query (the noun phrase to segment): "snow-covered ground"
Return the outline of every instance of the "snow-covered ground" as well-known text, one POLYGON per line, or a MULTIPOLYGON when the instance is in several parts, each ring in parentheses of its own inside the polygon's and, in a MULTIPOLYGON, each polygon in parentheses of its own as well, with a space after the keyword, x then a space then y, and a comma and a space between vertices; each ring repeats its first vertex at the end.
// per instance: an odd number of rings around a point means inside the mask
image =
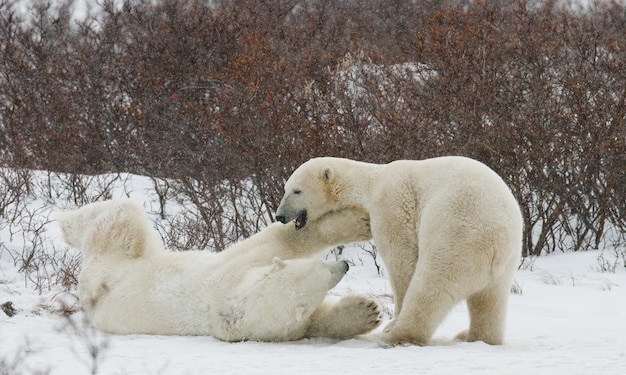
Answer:
MULTIPOLYGON (((75 297, 58 286, 38 292, 35 286, 39 279, 29 280, 18 269, 15 254, 21 254, 23 237, 4 229, 0 235, 0 305, 10 300, 17 313, 11 317, 0 311, 0 374, 31 374, 48 372, 52 374, 196 374, 219 373, 289 374, 296 373, 398 374, 418 373, 435 374, 626 374, 626 270, 620 263, 615 272, 601 272, 598 263, 599 252, 559 254, 527 260, 515 276, 521 294, 511 294, 506 345, 493 347, 482 343, 454 343, 451 338, 469 325, 465 304, 457 305, 435 335, 433 345, 426 347, 400 347, 385 349, 365 340, 336 341, 320 339, 281 343, 224 343, 210 337, 176 337, 137 335, 121 336, 108 335, 91 328, 80 311, 65 318, 58 310, 77 307, 75 297)), ((372 257, 357 247, 348 247, 341 255, 353 264, 349 272, 331 294, 362 293, 376 297, 385 305, 386 325, 393 307, 387 278, 377 273, 372 257)), ((150 182, 145 178, 128 176, 114 190, 113 197, 129 195, 153 212, 156 198, 149 190, 150 182)), ((55 222, 45 225, 46 248, 55 250, 54 257, 60 257, 69 251, 61 240, 55 222)), ((44 223, 57 206, 69 206, 35 198, 30 204, 30 211, 42 216, 44 223)))

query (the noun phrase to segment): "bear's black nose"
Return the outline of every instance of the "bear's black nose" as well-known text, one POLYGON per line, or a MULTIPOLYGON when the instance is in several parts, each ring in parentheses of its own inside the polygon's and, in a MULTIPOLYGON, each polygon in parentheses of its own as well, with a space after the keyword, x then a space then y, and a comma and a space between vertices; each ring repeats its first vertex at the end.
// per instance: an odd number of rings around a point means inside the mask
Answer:
POLYGON ((343 261, 343 262, 345 265, 345 272, 348 272, 349 268, 350 268, 349 265, 346 261, 343 261))
POLYGON ((282 215, 277 215, 276 218, 276 220, 284 224, 286 224, 286 217, 282 215))

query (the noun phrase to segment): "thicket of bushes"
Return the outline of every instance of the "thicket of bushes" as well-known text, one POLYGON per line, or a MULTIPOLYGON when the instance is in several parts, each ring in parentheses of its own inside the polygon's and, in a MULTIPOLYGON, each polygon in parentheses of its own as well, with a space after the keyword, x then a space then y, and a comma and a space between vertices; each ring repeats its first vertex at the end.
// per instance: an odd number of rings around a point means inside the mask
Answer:
POLYGON ((267 2, 178 0, 128 1, 118 8, 109 0, 102 3, 103 13, 85 20, 72 20, 69 4, 36 6, 26 20, 13 11, 10 0, 0 0, 0 164, 7 167, 41 169, 75 175, 125 171, 153 177, 155 188, 166 197, 182 197, 195 205, 196 231, 212 238, 194 240, 181 247, 211 245, 219 249, 267 224, 279 202, 284 181, 299 164, 314 156, 331 155, 382 163, 401 158, 417 159, 452 154, 466 155, 487 163, 508 182, 523 209, 526 227, 524 255, 608 247, 626 252, 626 10, 616 3, 603 2, 577 13, 553 2, 495 1, 318 1, 284 0, 267 2))

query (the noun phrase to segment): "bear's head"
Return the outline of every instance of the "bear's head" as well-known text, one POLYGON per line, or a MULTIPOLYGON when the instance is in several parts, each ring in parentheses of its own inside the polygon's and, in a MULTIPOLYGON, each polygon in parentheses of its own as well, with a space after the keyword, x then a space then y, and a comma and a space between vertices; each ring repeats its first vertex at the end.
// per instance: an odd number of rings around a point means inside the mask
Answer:
POLYGON ((69 246, 79 249, 86 255, 101 253, 120 253, 134 257, 140 255, 145 245, 146 231, 151 225, 149 219, 141 207, 128 199, 119 199, 92 203, 70 211, 57 212, 54 217, 61 229, 64 240, 69 246))
POLYGON ((237 314, 228 314, 228 324, 241 324, 243 331, 250 331, 255 333, 245 339, 272 341, 280 337, 289 337, 291 332, 302 327, 302 323, 309 318, 318 307, 326 296, 328 291, 340 281, 348 270, 348 264, 343 261, 323 261, 319 258, 282 260, 275 256, 272 265, 258 268, 247 273, 246 280, 239 286, 245 295, 245 316, 238 319, 232 319, 237 314))
POLYGON ((305 227, 308 221, 316 219, 329 212, 340 210, 346 207, 341 200, 341 196, 344 190, 344 184, 337 174, 337 168, 342 166, 344 159, 325 157, 309 160, 296 169, 285 184, 285 192, 276 213, 276 220, 285 223, 295 220, 296 230, 305 227))

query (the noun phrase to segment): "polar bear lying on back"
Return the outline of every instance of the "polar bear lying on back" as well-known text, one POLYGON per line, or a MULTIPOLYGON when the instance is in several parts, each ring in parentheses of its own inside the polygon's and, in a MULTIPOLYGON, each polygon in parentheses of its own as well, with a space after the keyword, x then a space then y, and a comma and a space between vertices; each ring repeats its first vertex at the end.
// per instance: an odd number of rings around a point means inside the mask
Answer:
POLYGON ((309 223, 331 212, 352 207, 365 210, 370 214, 372 236, 388 270, 395 301, 395 318, 376 339, 385 344, 428 344, 435 330, 456 303, 467 299, 470 316, 470 330, 460 334, 457 339, 498 344, 503 342, 508 297, 514 274, 521 255, 523 221, 518 203, 505 183, 495 172, 480 162, 465 157, 442 157, 418 161, 402 160, 383 165, 327 157, 312 159, 296 169, 285 185, 285 194, 277 211, 276 218, 283 222, 295 220, 297 230, 305 230, 309 223))
POLYGON ((89 204, 76 210, 58 213, 57 218, 67 244, 83 251, 84 259, 78 287, 79 298, 88 316, 97 328, 113 333, 124 334, 136 333, 174 335, 210 335, 225 341, 257 340, 262 341, 279 341, 321 336, 342 339, 369 332, 380 324, 380 307, 375 301, 359 296, 345 296, 336 303, 325 299, 328 290, 339 282, 348 268, 345 262, 324 262, 320 259, 290 259, 319 252, 335 244, 357 241, 370 238, 367 216, 357 212, 328 215, 312 223, 310 232, 295 231, 292 226, 276 223, 248 239, 221 253, 202 251, 171 252, 164 249, 160 237, 142 208, 129 200, 113 200, 89 204), (317 232, 321 229, 325 232, 322 236, 317 232))

